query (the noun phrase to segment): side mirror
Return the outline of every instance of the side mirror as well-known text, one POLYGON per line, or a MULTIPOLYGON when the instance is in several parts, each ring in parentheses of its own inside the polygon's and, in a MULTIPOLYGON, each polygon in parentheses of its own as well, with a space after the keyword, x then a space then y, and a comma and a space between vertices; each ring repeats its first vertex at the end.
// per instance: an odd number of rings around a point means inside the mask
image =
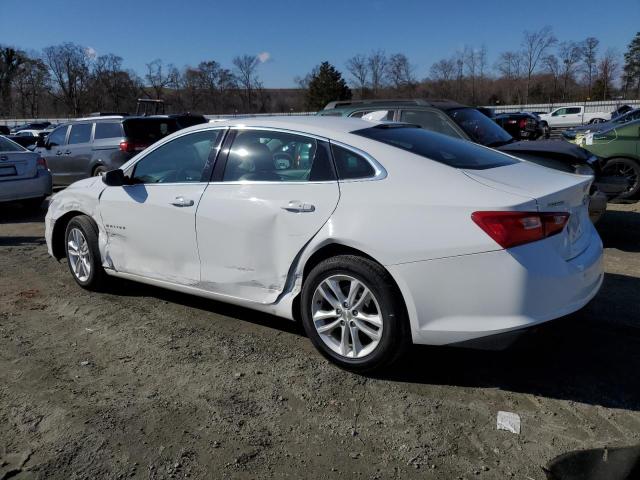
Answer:
POLYGON ((124 173, 121 169, 117 169, 106 172, 102 176, 102 180, 105 185, 115 187, 122 186, 128 184, 128 180, 124 173))
POLYGON ((45 139, 40 137, 36 141, 35 146, 39 148, 46 148, 46 143, 45 139))

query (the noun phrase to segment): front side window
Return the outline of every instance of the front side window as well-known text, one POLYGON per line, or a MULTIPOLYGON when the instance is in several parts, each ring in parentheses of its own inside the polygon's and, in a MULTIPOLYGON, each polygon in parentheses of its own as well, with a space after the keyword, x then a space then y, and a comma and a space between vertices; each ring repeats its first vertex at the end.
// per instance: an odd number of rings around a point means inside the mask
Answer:
POLYGON ((552 116, 556 116, 563 115, 567 113, 567 109, 566 108, 562 108, 557 110, 552 113, 552 116))
POLYGON ((333 180, 335 176, 326 143, 309 137, 285 132, 256 130, 239 130, 230 150, 222 181, 260 181, 277 182, 322 181, 333 180))
POLYGON ((90 140, 92 127, 92 123, 84 123, 80 124, 72 124, 71 129, 69 136, 68 144, 75 144, 88 143, 90 140))
POLYGON ((103 122, 101 123, 96 123, 94 136, 94 140, 104 139, 111 138, 119 138, 123 137, 123 132, 122 127, 120 122, 103 122))
POLYGON ((444 115, 436 111, 420 110, 403 110, 401 113, 401 121, 419 125, 425 129, 457 138, 464 138, 455 128, 450 125, 451 120, 447 120, 444 115))
POLYGON ((57 128, 48 135, 47 140, 48 145, 52 146, 57 146, 64 145, 67 131, 69 125, 65 125, 57 128))
POLYGON ((193 133, 179 137, 157 148, 136 163, 131 177, 133 183, 153 184, 158 183, 179 183, 209 181, 202 178, 213 150, 217 149, 223 130, 217 129, 193 133))
POLYGON ((401 126, 381 125, 356 131, 352 134, 359 135, 444 164, 455 168, 468 169, 486 169, 515 164, 517 161, 506 155, 491 149, 484 148, 471 142, 456 139, 419 128, 410 126, 401 126))

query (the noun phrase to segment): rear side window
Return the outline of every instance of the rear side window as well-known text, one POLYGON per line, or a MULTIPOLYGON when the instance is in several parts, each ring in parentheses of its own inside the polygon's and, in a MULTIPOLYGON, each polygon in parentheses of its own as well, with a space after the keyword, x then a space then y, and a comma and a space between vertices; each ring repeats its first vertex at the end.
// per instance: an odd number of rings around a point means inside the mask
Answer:
POLYGON ((566 109, 566 114, 577 114, 581 111, 579 107, 572 107, 566 109))
POLYGON ((142 119, 136 119, 126 120, 124 123, 125 134, 129 140, 141 145, 150 145, 172 133, 179 130, 177 123, 174 119, 168 118, 144 118, 142 119))
POLYGON ((18 144, 14 142, 4 138, 0 135, 0 152, 13 152, 26 151, 26 149, 18 144))
POLYGON ((484 148, 468 141, 460 140, 419 128, 413 127, 381 125, 352 132, 354 134, 369 138, 450 166, 455 168, 470 169, 487 169, 518 163, 514 159, 491 149, 484 148))
POLYGON ((71 131, 69 137, 68 144, 74 144, 87 143, 90 141, 92 125, 93 124, 87 123, 85 124, 75 124, 71 126, 71 131))
POLYGON ((119 122, 115 123, 96 123, 94 137, 95 140, 111 138, 120 138, 123 136, 123 132, 121 124, 119 122))
POLYGON ((331 147, 339 179, 343 180, 352 179, 360 179, 373 177, 375 174, 375 170, 368 160, 350 150, 344 148, 333 144, 331 147))

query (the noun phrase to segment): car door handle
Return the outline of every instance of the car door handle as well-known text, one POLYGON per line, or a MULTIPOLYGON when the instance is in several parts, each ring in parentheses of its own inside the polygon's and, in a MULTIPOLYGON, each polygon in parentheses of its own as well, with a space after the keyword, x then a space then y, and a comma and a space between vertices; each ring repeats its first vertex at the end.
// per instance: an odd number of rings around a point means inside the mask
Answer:
POLYGON ((68 150, 63 153, 66 155, 70 155, 72 152, 69 150, 68 150))
POLYGON ((287 202, 289 203, 285 206, 281 207, 282 209, 290 212, 299 213, 311 212, 315 211, 315 206, 311 204, 295 200, 287 202))
POLYGON ((193 206, 194 204, 194 200, 190 199, 186 199, 181 196, 177 196, 174 201, 171 202, 171 205, 179 207, 186 207, 193 206))
POLYGON ((57 152, 56 150, 56 155, 62 155, 62 151, 58 150, 57 152))

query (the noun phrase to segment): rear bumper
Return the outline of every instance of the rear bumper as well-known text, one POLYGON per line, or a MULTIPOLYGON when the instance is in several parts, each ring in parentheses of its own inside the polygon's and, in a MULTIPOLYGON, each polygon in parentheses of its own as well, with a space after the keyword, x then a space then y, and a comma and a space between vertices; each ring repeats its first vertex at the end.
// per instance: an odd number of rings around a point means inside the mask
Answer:
POLYGON ((420 344, 442 345, 458 343, 527 328, 564 316, 580 309, 594 297, 600 288, 603 279, 602 242, 592 226, 589 245, 581 254, 567 262, 550 248, 549 239, 511 249, 389 266, 389 270, 401 289, 409 312, 413 342, 420 344))
POLYGON ((52 194, 52 178, 49 171, 39 169, 36 177, 24 179, 6 180, 0 182, 0 202, 23 200, 48 196, 52 194))

